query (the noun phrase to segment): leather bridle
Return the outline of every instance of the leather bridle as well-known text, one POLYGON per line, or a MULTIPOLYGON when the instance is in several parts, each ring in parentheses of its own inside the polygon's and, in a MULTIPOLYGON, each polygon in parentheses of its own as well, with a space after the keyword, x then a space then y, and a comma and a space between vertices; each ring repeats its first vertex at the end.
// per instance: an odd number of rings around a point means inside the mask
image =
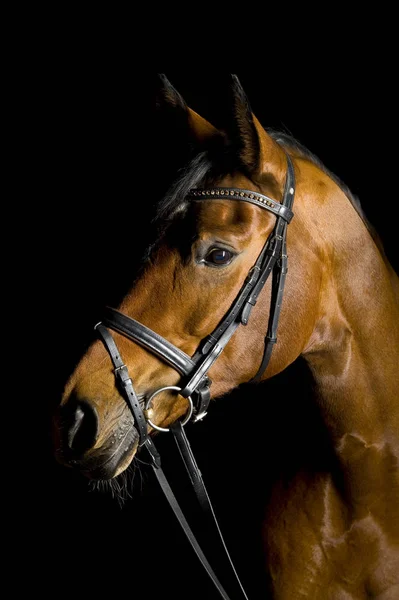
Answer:
MULTIPOLYGON (((187 199, 195 201, 223 200, 248 202, 272 213, 277 217, 273 231, 266 241, 255 263, 250 270, 234 302, 215 330, 201 342, 195 354, 191 357, 148 327, 112 308, 106 308, 102 321, 94 327, 111 358, 117 383, 131 411, 139 437, 139 445, 148 451, 155 474, 193 547, 223 598, 229 598, 205 558, 175 500, 160 466, 160 458, 148 430, 148 425, 157 430, 170 431, 154 424, 151 419, 151 408, 154 397, 165 390, 173 390, 189 401, 189 410, 183 422, 179 421, 170 427, 174 435, 200 501, 209 512, 210 503, 198 469, 182 427, 190 420, 197 422, 205 416, 209 407, 211 382, 208 372, 240 324, 247 325, 252 310, 270 274, 273 273, 270 311, 262 361, 256 374, 251 381, 259 381, 268 365, 274 345, 277 340, 277 330, 287 270, 287 247, 286 240, 287 226, 293 216, 292 208, 295 191, 295 177, 292 161, 287 154, 287 172, 282 201, 278 202, 262 194, 244 189, 218 187, 207 189, 196 188, 189 191, 187 199), (177 370, 182 376, 179 386, 169 386, 158 389, 144 403, 139 401, 127 368, 122 359, 109 328, 140 345, 177 370)), ((242 593, 246 596, 240 583, 242 593)))

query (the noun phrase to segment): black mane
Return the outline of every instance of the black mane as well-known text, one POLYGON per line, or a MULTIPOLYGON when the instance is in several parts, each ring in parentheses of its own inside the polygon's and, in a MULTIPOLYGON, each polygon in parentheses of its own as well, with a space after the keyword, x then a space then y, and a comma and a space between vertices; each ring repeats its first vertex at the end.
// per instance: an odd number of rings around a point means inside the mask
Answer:
POLYGON ((215 165, 209 153, 204 151, 200 153, 187 163, 180 171, 177 178, 167 193, 158 204, 155 219, 155 223, 162 225, 169 224, 176 214, 183 212, 189 203, 186 198, 190 188, 200 187, 204 187, 206 181, 210 179, 211 173, 215 173, 215 165))
POLYGON ((284 148, 290 150, 304 158, 310 161, 317 166, 333 180, 348 198, 363 220, 369 225, 366 217, 361 206, 359 198, 353 194, 345 183, 337 176, 328 169, 316 155, 309 150, 297 140, 290 135, 283 132, 269 129, 267 129, 268 134, 280 145, 284 148))
POLYGON ((386 259, 385 251, 380 237, 378 233, 366 216, 361 205, 359 198, 353 194, 345 183, 337 176, 328 169, 325 166, 319 158, 294 138, 292 136, 280 131, 272 130, 267 129, 268 134, 281 146, 310 161, 317 166, 334 181, 347 197, 363 221, 384 259, 386 259))

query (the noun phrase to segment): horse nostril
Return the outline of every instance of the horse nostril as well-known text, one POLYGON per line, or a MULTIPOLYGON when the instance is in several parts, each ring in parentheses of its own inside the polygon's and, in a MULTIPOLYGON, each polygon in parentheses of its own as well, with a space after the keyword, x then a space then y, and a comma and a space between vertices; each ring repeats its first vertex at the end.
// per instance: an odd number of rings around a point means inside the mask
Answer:
POLYGON ((62 418, 64 429, 64 441, 67 447, 76 455, 80 455, 93 446, 96 440, 98 433, 98 417, 96 409, 90 404, 84 401, 77 401, 71 406, 65 406, 62 412, 62 418))

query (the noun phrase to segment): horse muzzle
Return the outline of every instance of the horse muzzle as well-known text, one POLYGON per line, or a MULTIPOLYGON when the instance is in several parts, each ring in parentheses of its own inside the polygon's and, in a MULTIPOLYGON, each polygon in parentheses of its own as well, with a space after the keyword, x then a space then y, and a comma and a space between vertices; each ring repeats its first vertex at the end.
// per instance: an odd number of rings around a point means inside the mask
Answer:
POLYGON ((124 470, 130 463, 138 446, 139 436, 134 424, 133 418, 129 410, 124 410, 122 415, 118 417, 113 427, 104 428, 105 434, 100 432, 99 416, 95 406, 87 401, 72 398, 68 403, 60 407, 54 418, 54 443, 56 460, 62 464, 77 470, 90 479, 111 479, 124 470))

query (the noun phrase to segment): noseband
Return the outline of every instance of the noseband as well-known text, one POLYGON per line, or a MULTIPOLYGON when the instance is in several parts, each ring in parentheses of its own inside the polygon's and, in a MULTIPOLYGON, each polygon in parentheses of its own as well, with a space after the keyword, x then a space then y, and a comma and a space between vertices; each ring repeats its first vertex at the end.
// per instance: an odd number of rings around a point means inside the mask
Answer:
POLYGON ((291 159, 287 154, 287 172, 283 196, 281 203, 259 193, 243 189, 217 187, 209 189, 191 189, 186 198, 196 201, 205 201, 218 199, 249 202, 276 215, 277 219, 273 231, 265 243, 255 263, 250 270, 234 302, 215 330, 201 342, 192 358, 154 331, 135 320, 112 308, 106 308, 102 321, 95 328, 111 358, 117 383, 132 413, 135 426, 139 434, 139 446, 144 447, 149 454, 153 470, 166 497, 193 549, 224 600, 230 599, 213 571, 186 520, 166 479, 161 466, 160 457, 148 432, 148 426, 160 431, 169 431, 169 429, 160 427, 152 422, 152 402, 157 395, 166 390, 172 390, 188 400, 190 409, 182 421, 178 421, 170 427, 201 507, 214 521, 219 537, 243 596, 247 598, 225 544, 201 475, 182 427, 191 420, 196 423, 206 415, 210 400, 211 381, 207 374, 240 324, 247 325, 252 310, 270 274, 273 273, 270 311, 262 361, 256 374, 251 381, 259 381, 269 362, 273 347, 277 340, 277 328, 281 307, 287 268, 286 232, 293 215, 292 208, 295 190, 294 170, 291 159), (127 368, 122 359, 109 328, 140 345, 177 370, 182 376, 179 386, 169 386, 158 389, 146 400, 143 408, 137 396, 127 368))

